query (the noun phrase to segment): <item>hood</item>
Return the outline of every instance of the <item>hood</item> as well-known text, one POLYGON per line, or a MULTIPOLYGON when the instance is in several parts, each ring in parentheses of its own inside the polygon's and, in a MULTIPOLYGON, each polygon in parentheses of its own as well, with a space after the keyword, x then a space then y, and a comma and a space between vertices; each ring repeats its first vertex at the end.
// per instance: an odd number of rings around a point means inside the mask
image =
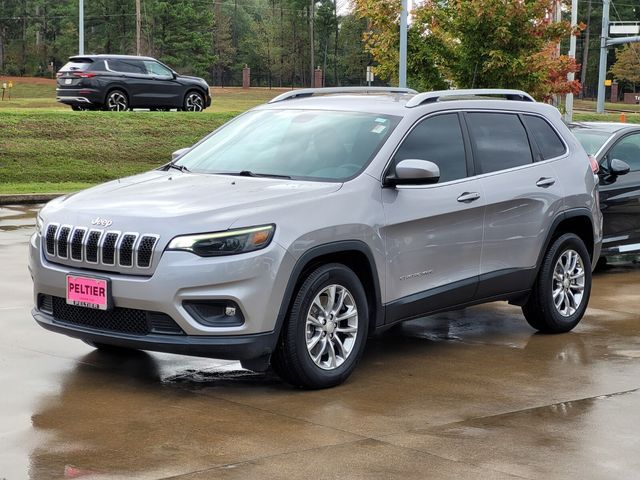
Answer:
POLYGON ((202 78, 193 76, 183 75, 179 75, 179 78, 185 80, 190 83, 196 83, 203 84, 208 86, 208 83, 202 78))
POLYGON ((264 224, 274 221, 267 212, 275 208, 286 209, 297 201, 307 200, 340 190, 341 183, 330 183, 187 173, 168 171, 155 171, 106 183, 50 202, 41 212, 45 223, 53 222, 97 228, 103 227, 91 225, 93 220, 104 220, 103 224, 110 221, 109 230, 142 232, 173 236, 179 234, 225 230, 244 215, 258 211, 265 211, 264 224))

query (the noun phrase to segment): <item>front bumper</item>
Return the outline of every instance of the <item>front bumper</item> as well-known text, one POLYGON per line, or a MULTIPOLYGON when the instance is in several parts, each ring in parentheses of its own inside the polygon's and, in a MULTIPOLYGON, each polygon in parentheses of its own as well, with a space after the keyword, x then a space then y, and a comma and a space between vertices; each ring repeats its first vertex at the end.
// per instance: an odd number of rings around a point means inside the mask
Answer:
POLYGON ((288 279, 293 268, 294 258, 275 242, 260 251, 226 257, 202 258, 187 252, 163 252, 152 276, 131 275, 90 270, 50 262, 44 258, 40 243, 41 236, 33 235, 30 242, 30 269, 34 284, 34 299, 37 306, 39 294, 64 298, 66 294, 66 275, 70 273, 98 276, 110 279, 113 304, 117 307, 156 312, 168 315, 183 331, 185 335, 163 335, 159 334, 133 335, 115 331, 90 328, 57 320, 51 314, 35 309, 33 316, 44 328, 84 340, 164 352, 235 359, 250 358, 270 353, 277 339, 276 321, 288 279), (184 303, 191 301, 228 301, 234 301, 240 309, 244 318, 243 325, 206 326, 191 315, 184 303))
POLYGON ((107 332, 63 324, 56 322, 52 316, 34 309, 32 315, 39 325, 48 330, 86 341, 136 349, 213 358, 237 360, 248 360, 258 358, 273 353, 277 340, 277 332, 271 332, 262 334, 229 336, 180 336, 153 334, 142 336, 130 335, 114 332, 107 332))

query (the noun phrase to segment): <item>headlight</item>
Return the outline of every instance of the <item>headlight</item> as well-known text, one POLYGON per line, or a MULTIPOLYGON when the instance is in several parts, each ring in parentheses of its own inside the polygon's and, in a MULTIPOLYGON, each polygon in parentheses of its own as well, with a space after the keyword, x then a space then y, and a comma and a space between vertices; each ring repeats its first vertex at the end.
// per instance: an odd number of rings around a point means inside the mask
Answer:
POLYGON ((202 234, 180 236, 173 239, 168 245, 167 250, 173 250, 188 251, 203 257, 207 257, 229 255, 250 252, 264 248, 271 242, 275 229, 275 225, 262 226, 202 234))
POLYGON ((39 212, 38 213, 36 217, 36 222, 35 229, 37 234, 42 235, 43 230, 44 222, 39 212))

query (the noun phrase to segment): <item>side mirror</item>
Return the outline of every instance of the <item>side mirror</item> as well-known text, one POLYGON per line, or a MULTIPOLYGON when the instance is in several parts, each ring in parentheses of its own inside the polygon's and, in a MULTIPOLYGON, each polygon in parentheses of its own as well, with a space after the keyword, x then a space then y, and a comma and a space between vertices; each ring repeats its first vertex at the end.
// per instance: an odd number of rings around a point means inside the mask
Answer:
POLYGON ((395 175, 386 177, 385 182, 385 186, 410 185, 420 185, 437 183, 440 178, 440 171, 438 165, 428 160, 414 159, 406 159, 399 162, 395 168, 395 175))
POLYGON ((614 176, 618 176, 625 175, 630 172, 630 166, 625 162, 619 159, 614 158, 610 161, 608 170, 610 175, 614 176))
POLYGON ((171 160, 174 161, 176 160, 183 155, 188 151, 189 151, 191 147, 186 147, 181 149, 180 149, 173 152, 171 156, 171 160))

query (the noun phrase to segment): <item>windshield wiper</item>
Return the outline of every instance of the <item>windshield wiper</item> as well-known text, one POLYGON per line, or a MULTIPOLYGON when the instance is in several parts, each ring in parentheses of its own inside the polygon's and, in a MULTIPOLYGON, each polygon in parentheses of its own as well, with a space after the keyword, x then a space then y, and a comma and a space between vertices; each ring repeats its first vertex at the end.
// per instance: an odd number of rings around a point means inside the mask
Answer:
POLYGON ((274 178, 291 179, 291 177, 286 175, 282 175, 265 173, 256 173, 249 170, 244 170, 237 173, 230 173, 230 175, 234 175, 250 177, 261 177, 274 178))
POLYGON ((171 163, 167 165, 167 170, 172 169, 172 168, 182 172, 190 172, 190 171, 187 167, 183 165, 179 165, 172 163, 171 163))

